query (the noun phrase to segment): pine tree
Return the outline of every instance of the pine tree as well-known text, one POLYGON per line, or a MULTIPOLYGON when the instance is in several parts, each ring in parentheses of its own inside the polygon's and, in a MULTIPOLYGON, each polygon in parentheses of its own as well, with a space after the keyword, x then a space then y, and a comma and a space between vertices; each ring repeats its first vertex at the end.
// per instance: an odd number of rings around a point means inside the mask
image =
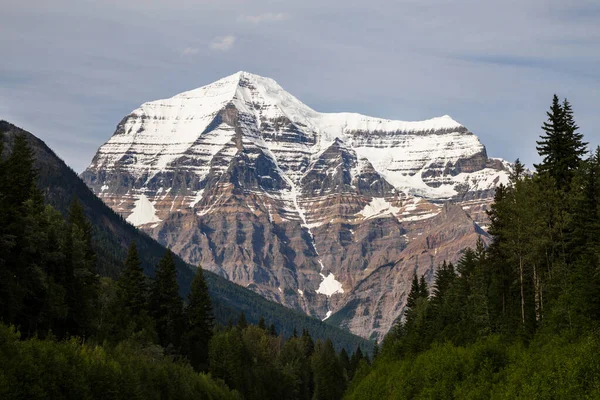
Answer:
POLYGON ((211 302, 207 286, 201 266, 199 266, 192 282, 188 298, 188 305, 185 312, 187 323, 186 343, 191 364, 197 370, 206 370, 208 361, 208 354, 209 342, 213 335, 214 319, 211 302))
POLYGON ((26 200, 30 198, 32 188, 35 184, 38 174, 37 170, 34 167, 34 153, 24 135, 15 135, 12 151, 6 162, 5 175, 6 181, 4 193, 8 203, 20 208, 26 200))
POLYGON ((583 134, 578 132, 579 128, 574 119, 574 114, 571 105, 565 97, 562 106, 566 128, 566 142, 568 151, 566 152, 564 161, 566 169, 571 172, 569 178, 572 178, 572 171, 578 168, 583 157, 587 152, 587 143, 583 141, 583 134))
POLYGON ((68 328, 69 334, 78 335, 85 337, 92 333, 98 299, 99 279, 96 270, 96 258, 92 242, 92 226, 85 216, 83 208, 78 199, 74 198, 71 204, 67 220, 67 258, 65 263, 67 274, 65 282, 67 291, 67 300, 69 305, 68 328))
POLYGON ((542 163, 534 165, 539 174, 547 174, 554 179, 559 188, 564 191, 569 190, 573 172, 578 166, 582 158, 586 151, 586 143, 583 142, 583 135, 577 132, 578 128, 574 121, 572 109, 570 103, 566 100, 561 104, 557 95, 554 95, 550 111, 547 112, 548 120, 544 122, 542 128, 545 133, 541 136, 536 148, 539 154, 542 158, 542 163))
POLYGON ((258 327, 263 330, 266 330, 266 324, 265 320, 263 316, 261 316, 258 325, 258 327))
POLYGON ((269 327, 269 332, 268 330, 269 335, 274 336, 272 337, 277 337, 277 335, 278 335, 274 324, 272 322, 269 327))
POLYGON ((347 352, 343 347, 340 352, 339 359, 342 367, 346 372, 349 378, 350 377, 349 372, 350 374, 350 359, 347 352))
POLYGON ((43 301, 46 296, 43 272, 40 263, 40 249, 37 242, 44 239, 41 214, 44 202, 38 200, 42 197, 36 186, 37 171, 34 167, 34 153, 24 135, 15 135, 11 153, 4 163, 2 185, 0 189, 2 204, 2 216, 0 258, 4 260, 2 280, 0 284, 0 295, 2 299, 1 317, 7 322, 21 327, 21 333, 26 337, 36 333, 43 301))
POLYGON ((442 266, 436 271, 434 284, 432 292, 432 303, 435 306, 441 306, 443 303, 446 295, 453 282, 456 277, 453 264, 452 263, 448 263, 444 260, 442 266))
POLYGON ((313 354, 314 350, 314 342, 308 330, 309 329, 303 329, 302 336, 303 341, 305 349, 305 355, 307 358, 311 356, 313 354))
POLYGON ((135 242, 132 242, 129 247, 123 271, 118 281, 118 295, 122 306, 126 308, 130 315, 137 316, 148 310, 148 286, 141 265, 135 242))
POLYGON ((96 255, 92 244, 93 227, 91 223, 85 215, 83 207, 81 203, 77 197, 74 197, 72 201, 68 216, 68 223, 72 226, 78 226, 83 235, 83 240, 85 244, 85 260, 89 263, 88 267, 93 274, 96 270, 96 255))
POLYGON ((237 327, 243 330, 244 328, 245 330, 248 326, 248 323, 245 316, 245 313, 242 311, 239 317, 237 327))
POLYGON ((350 362, 350 366, 351 374, 353 375, 361 361, 362 359, 363 361, 364 357, 362 350, 360 346, 359 345, 353 354, 352 354, 350 362))
POLYGON ((429 293, 428 286, 426 282, 425 277, 426 276, 422 275, 419 282, 419 297, 424 299, 428 299, 429 297, 429 293))
POLYGON ((154 319, 156 330, 159 340, 159 344, 165 348, 172 346, 177 349, 181 344, 181 336, 183 332, 183 306, 182 301, 179 295, 179 287, 177 281, 177 272, 175 263, 171 251, 168 249, 165 255, 160 261, 156 269, 156 276, 153 283, 150 298, 150 314, 154 319))
POLYGON ((313 399, 318 400, 336 400, 342 398, 345 388, 345 382, 343 373, 343 369, 336 354, 332 343, 329 339, 324 342, 318 341, 315 347, 315 351, 311 359, 311 363, 313 371, 313 377, 315 386, 314 389, 313 399))
POLYGON ((115 295, 109 306, 111 316, 106 322, 106 339, 116 342, 130 338, 143 344, 155 343, 156 335, 152 319, 149 314, 148 294, 149 290, 146 278, 143 272, 135 243, 133 241, 129 248, 123 269, 116 285, 115 295))
POLYGON ((406 305, 407 311, 415 309, 417 302, 417 301, 421 294, 421 290, 419 282, 419 280, 416 274, 415 275, 414 273, 410 291, 408 295, 406 305))

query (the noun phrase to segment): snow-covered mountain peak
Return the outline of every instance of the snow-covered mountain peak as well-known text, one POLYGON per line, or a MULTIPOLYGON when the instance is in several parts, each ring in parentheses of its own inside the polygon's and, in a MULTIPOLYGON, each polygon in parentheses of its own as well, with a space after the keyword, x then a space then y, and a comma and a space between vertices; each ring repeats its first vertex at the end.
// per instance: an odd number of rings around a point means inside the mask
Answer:
POLYGON ((493 197, 495 187, 507 181, 511 164, 490 157, 476 135, 447 115, 422 121, 407 122, 349 113, 321 113, 310 108, 271 79, 241 71, 210 84, 168 98, 145 103, 124 118, 109 141, 101 147, 82 177, 97 195, 130 222, 140 227, 191 263, 199 264, 271 299, 322 318, 344 308, 352 330, 368 337, 374 330, 382 334, 395 322, 404 304, 406 290, 414 273, 415 257, 426 257, 433 266, 445 259, 454 260, 461 248, 473 245, 481 233, 474 224, 488 225, 486 210, 493 197), (439 205, 449 199, 456 204, 452 213, 439 205))
POLYGON ((240 71, 205 86, 178 94, 170 98, 145 103, 125 118, 107 143, 100 148, 90 167, 94 170, 118 167, 147 182, 161 172, 179 170, 181 162, 193 164, 201 181, 208 176, 213 158, 224 151, 235 140, 247 147, 256 147, 265 151, 293 182, 298 182, 309 164, 337 139, 357 153, 358 157, 366 159, 393 185, 399 190, 431 198, 449 198, 459 193, 457 185, 465 184, 472 190, 486 190, 494 186, 499 171, 489 168, 485 149, 477 137, 448 115, 421 121, 403 121, 371 117, 356 113, 320 113, 306 105, 279 85, 275 80, 244 71, 240 71), (473 172, 487 170, 478 174, 475 182, 473 172))

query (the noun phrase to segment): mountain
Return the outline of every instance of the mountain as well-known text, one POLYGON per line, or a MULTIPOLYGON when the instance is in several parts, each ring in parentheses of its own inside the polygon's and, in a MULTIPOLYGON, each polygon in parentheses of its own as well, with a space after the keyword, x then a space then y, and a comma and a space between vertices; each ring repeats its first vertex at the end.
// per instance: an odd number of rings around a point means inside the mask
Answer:
MULTIPOLYGON (((38 171, 38 184, 48 203, 66 215, 73 197, 78 198, 83 205, 86 215, 93 224, 95 250, 99 261, 98 266, 101 275, 116 278, 121 270, 128 246, 132 241, 136 242, 145 273, 149 276, 154 276, 154 267, 165 253, 166 249, 156 241, 127 222, 95 196, 74 171, 70 168, 41 140, 32 134, 5 121, 0 121, 0 139, 5 143, 3 157, 10 153, 15 135, 25 135, 35 154, 35 166, 38 171)), ((314 338, 331 338, 338 349, 342 347, 354 352, 358 345, 370 352, 373 344, 348 332, 267 300, 253 292, 206 270, 205 275, 217 321, 224 325, 232 318, 235 322, 243 310, 249 323, 257 323, 262 315, 269 324, 273 323, 279 332, 288 337, 292 335, 295 328, 299 331, 306 327, 314 338)), ((183 296, 187 295, 195 268, 176 257, 179 285, 183 296)))
POLYGON ((184 258, 286 306, 349 328, 353 332, 364 337, 381 338, 402 313, 412 276, 416 272, 431 279, 438 264, 444 260, 455 261, 464 247, 473 246, 480 235, 487 241, 485 209, 491 201, 496 185, 507 182, 511 165, 502 160, 489 158, 477 136, 448 116, 417 122, 392 121, 350 113, 319 113, 305 105, 272 80, 242 71, 206 86, 165 99, 145 103, 124 118, 109 141, 99 148, 89 167, 80 175, 88 187, 115 211, 184 258))

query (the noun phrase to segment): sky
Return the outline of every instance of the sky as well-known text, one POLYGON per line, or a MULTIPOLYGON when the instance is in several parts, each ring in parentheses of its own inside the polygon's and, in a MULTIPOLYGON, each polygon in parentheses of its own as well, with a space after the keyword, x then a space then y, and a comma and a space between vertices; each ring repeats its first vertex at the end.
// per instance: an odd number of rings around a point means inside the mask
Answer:
POLYGON ((78 173, 86 168, 99 146, 108 140, 123 117, 146 101, 170 97, 242 70, 273 78, 288 91, 315 110, 323 112, 349 111, 388 119, 419 120, 448 114, 474 132, 486 147, 489 155, 513 161, 519 157, 528 167, 538 160, 535 145, 553 94, 570 99, 578 123, 592 149, 600 144, 600 0, 510 0, 496 1, 466 0, 325 1, 207 0, 0 0, 0 117, 39 136, 78 173))

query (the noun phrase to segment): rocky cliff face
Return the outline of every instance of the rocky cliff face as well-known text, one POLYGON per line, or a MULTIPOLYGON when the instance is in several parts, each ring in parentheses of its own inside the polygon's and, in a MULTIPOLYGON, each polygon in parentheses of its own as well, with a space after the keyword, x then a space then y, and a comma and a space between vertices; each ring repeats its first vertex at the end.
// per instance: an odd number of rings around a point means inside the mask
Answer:
POLYGON ((92 190, 117 212, 192 263, 199 264, 280 303, 323 319, 329 318, 363 337, 382 337, 402 311, 412 275, 416 272, 432 278, 435 268, 444 259, 455 261, 464 247, 472 246, 481 234, 485 239, 485 210, 497 185, 508 180, 509 163, 489 158, 476 136, 447 116, 420 122, 389 121, 355 114, 323 114, 310 109, 270 79, 241 72, 204 87, 167 99, 145 103, 122 120, 111 139, 101 147, 82 177, 92 190))

